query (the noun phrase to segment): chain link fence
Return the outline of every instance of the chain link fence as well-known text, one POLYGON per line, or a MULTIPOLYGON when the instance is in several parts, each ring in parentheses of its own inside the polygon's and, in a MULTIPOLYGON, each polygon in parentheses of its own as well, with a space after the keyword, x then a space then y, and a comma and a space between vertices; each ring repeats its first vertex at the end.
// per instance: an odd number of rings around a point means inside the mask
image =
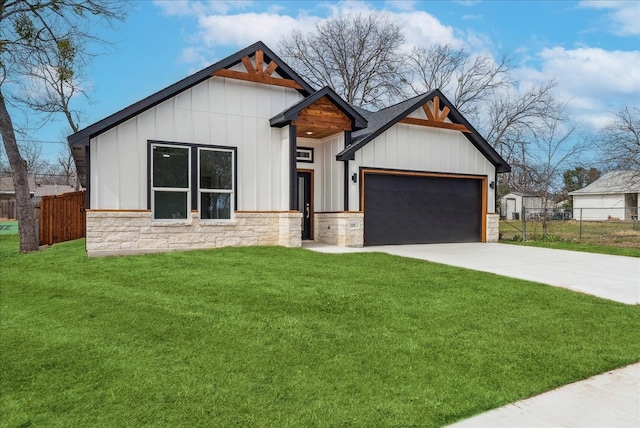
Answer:
POLYGON ((509 219, 502 219, 500 223, 500 236, 501 240, 528 241, 542 241, 553 242, 566 241, 640 248, 640 225, 638 219, 638 207, 610 207, 586 208, 564 208, 542 209, 525 208, 519 213, 512 213, 509 219))

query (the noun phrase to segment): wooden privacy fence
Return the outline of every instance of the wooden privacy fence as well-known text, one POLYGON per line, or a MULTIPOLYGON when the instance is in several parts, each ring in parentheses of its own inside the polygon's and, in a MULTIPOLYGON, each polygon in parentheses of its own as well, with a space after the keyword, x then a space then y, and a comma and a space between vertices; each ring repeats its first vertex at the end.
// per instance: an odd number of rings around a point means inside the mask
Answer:
POLYGON ((86 235, 85 208, 85 191, 79 191, 50 196, 42 196, 40 203, 40 245, 50 245, 57 243, 81 238, 86 235))
POLYGON ((11 219, 16 219, 16 200, 0 200, 0 218, 11 219))

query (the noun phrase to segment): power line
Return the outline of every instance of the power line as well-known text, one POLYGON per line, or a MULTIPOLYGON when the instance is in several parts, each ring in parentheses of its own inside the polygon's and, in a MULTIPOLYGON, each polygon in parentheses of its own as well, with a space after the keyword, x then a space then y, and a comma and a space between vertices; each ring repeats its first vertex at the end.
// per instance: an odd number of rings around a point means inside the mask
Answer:
POLYGON ((67 144, 67 142, 65 141, 55 141, 41 140, 25 139, 21 139, 20 142, 25 142, 23 143, 29 142, 47 144, 67 144))

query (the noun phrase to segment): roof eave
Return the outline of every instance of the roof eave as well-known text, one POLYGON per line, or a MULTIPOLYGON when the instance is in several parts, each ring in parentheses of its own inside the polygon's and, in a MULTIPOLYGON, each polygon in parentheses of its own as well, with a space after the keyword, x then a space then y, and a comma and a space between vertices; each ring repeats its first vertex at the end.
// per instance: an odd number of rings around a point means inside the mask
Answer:
POLYGON ((270 119, 270 125, 273 127, 283 127, 292 121, 297 119, 300 111, 309 106, 323 97, 327 96, 335 106, 339 108, 343 113, 351 118, 354 129, 362 129, 367 127, 367 120, 351 106, 341 98, 329 87, 324 87, 295 105, 282 112, 270 119))
POLYGON ((394 118, 371 134, 364 137, 359 141, 350 145, 337 155, 336 159, 340 161, 349 160, 353 160, 356 152, 365 145, 379 136, 426 102, 434 99, 437 95, 443 104, 447 106, 450 110, 449 114, 455 122, 465 125, 470 132, 463 133, 476 148, 481 151, 490 162, 495 166, 498 173, 503 173, 510 172, 511 168, 508 164, 463 116, 448 100, 439 89, 435 89, 417 98, 415 102, 405 109, 394 118))
POLYGON ((262 42, 259 41, 179 81, 107 117, 67 137, 68 143, 72 145, 89 145, 90 139, 124 122, 149 109, 186 90, 210 78, 215 71, 235 65, 241 62, 243 57, 253 54, 258 50, 262 50, 269 59, 275 59, 278 64, 279 74, 286 78, 290 78, 296 81, 303 88, 301 92, 307 96, 315 92, 313 88, 299 76, 262 42))

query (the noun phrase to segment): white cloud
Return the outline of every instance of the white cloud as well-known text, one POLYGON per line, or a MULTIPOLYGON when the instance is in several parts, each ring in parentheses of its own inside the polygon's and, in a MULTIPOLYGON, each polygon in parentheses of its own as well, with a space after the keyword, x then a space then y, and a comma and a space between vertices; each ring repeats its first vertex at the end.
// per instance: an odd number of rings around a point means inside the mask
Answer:
POLYGON ((208 46, 230 45, 245 46, 260 40, 271 46, 275 46, 283 36, 294 30, 306 31, 313 28, 318 19, 313 17, 305 17, 295 18, 290 16, 271 13, 243 13, 232 15, 213 15, 203 16, 198 19, 201 40, 208 46))
POLYGON ((556 94, 562 100, 566 100, 569 108, 577 119, 592 126, 601 126, 611 109, 620 105, 637 105, 640 99, 640 51, 608 51, 598 48, 581 48, 569 50, 561 47, 543 49, 538 55, 542 62, 540 68, 521 68, 516 71, 521 82, 540 83, 554 78, 557 83, 556 94))
MULTIPOLYGON (((310 9, 293 11, 275 4, 253 11, 248 2, 209 2, 189 1, 169 2, 155 1, 168 14, 189 15, 195 19, 196 24, 188 47, 183 50, 181 61, 205 64, 214 57, 218 47, 242 48, 260 39, 274 49, 282 38, 295 30, 307 32, 328 19, 347 14, 361 14, 365 16, 375 13, 402 24, 406 40, 403 49, 408 51, 415 46, 427 47, 433 43, 448 44, 456 48, 464 47, 474 54, 489 55, 496 50, 495 42, 487 33, 444 25, 434 16, 425 11, 417 10, 413 1, 385 3, 384 9, 363 1, 350 1, 317 3, 310 9)), ((571 49, 560 47, 545 48, 537 53, 528 50, 519 54, 528 56, 529 61, 522 60, 522 64, 532 64, 515 70, 515 76, 520 82, 520 90, 555 79, 557 83, 555 92, 561 101, 567 101, 570 114, 582 123, 598 127, 605 121, 611 108, 620 105, 637 105, 640 98, 640 51, 609 51, 589 46, 571 49)), ((607 2, 581 2, 580 6, 605 10, 620 32, 638 34, 640 22, 632 19, 640 10, 640 2, 607 2)), ((463 2, 471 7, 476 2, 463 2)))
MULTIPOLYGON (((406 40, 403 49, 409 50, 414 46, 428 46, 434 43, 450 44, 455 47, 461 47, 467 45, 455 33, 453 28, 442 24, 437 18, 427 12, 413 10, 409 11, 398 10, 415 6, 413 1, 402 2, 402 9, 399 3, 393 1, 396 11, 378 10, 366 2, 358 1, 346 1, 321 4, 312 11, 301 11, 295 16, 285 14, 286 10, 276 6, 270 6, 265 12, 250 12, 230 13, 230 2, 215 2, 207 3, 181 0, 174 2, 156 0, 156 4, 169 14, 195 17, 197 24, 197 28, 192 35, 187 36, 190 40, 189 47, 185 48, 180 59, 182 62, 191 60, 201 62, 206 57, 212 58, 212 48, 219 46, 230 46, 243 47, 260 40, 273 47, 285 36, 296 30, 303 32, 312 31, 317 24, 334 17, 349 14, 361 14, 365 16, 375 13, 382 14, 391 20, 402 24, 406 40)), ((476 37, 471 37, 474 50, 480 43, 476 37)), ((232 4, 237 9, 247 6, 232 4)))
POLYGON ((155 4, 161 8, 166 14, 182 16, 191 15, 198 15, 210 13, 215 13, 226 14, 235 9, 244 9, 249 7, 254 3, 250 1, 234 1, 212 0, 199 1, 187 0, 153 0, 155 4))
POLYGON ((616 35, 625 36, 640 35, 640 2, 635 0, 619 1, 583 1, 579 3, 580 7, 586 8, 608 10, 607 18, 609 19, 609 31, 616 35))
POLYGON ((395 9, 403 11, 411 11, 415 9, 416 1, 414 0, 389 0, 384 3, 391 9, 395 9))

